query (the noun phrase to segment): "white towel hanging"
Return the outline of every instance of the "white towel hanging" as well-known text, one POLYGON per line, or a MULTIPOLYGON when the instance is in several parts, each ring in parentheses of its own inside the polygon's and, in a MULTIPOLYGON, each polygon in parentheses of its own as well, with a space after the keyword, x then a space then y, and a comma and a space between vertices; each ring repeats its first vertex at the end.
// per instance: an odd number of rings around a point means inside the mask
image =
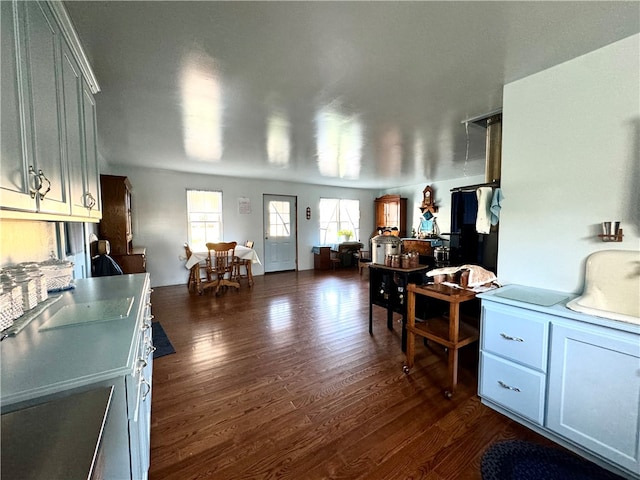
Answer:
POLYGON ((476 191, 478 202, 478 209, 476 223, 476 229, 478 233, 485 234, 489 234, 491 226, 491 211, 490 211, 492 196, 492 187, 479 187, 476 191))
POLYGON ((497 225, 499 221, 501 207, 501 203, 503 199, 502 192, 500 188, 496 188, 493 192, 490 209, 491 215, 491 225, 497 225))

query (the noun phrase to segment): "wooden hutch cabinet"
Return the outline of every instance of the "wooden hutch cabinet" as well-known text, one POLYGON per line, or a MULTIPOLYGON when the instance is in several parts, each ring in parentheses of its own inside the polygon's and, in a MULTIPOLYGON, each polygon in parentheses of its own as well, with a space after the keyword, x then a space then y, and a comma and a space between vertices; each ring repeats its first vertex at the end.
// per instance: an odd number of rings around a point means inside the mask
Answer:
POLYGON ((121 268, 125 274, 132 273, 146 273, 146 248, 133 248, 132 216, 131 209, 131 195, 132 187, 127 177, 107 175, 100 175, 103 216, 99 226, 99 238, 110 241, 111 255, 121 268))
POLYGON ((375 227, 394 227, 398 228, 400 238, 407 238, 407 199, 399 197, 401 195, 385 195, 375 199, 375 227))

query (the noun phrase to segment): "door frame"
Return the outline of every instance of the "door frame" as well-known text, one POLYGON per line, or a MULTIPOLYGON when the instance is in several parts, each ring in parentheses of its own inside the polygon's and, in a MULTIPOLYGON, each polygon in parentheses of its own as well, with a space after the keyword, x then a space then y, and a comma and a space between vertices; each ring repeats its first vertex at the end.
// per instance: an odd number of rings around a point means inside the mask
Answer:
POLYGON ((292 271, 290 270, 283 270, 267 271, 267 241, 266 237, 267 227, 265 220, 266 215, 268 212, 266 211, 269 197, 285 197, 291 199, 293 207, 290 218, 295 219, 295 227, 291 234, 294 244, 293 252, 294 256, 294 268, 293 270, 297 272, 299 269, 298 243, 297 239, 298 235, 298 196, 289 194, 277 194, 263 193, 262 197, 263 199, 262 211, 263 225, 263 244, 264 250, 263 254, 264 262, 264 274, 273 273, 278 273, 282 271, 292 271))

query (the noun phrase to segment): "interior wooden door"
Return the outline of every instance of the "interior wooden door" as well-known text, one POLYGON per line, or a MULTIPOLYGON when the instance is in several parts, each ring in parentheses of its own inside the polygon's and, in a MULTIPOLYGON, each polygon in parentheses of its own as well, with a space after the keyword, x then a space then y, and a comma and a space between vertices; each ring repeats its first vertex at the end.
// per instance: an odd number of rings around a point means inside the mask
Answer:
POLYGON ((296 270, 297 259, 296 254, 297 249, 296 240, 297 222, 296 197, 280 195, 264 195, 263 199, 264 217, 264 267, 265 273, 291 270, 296 270))

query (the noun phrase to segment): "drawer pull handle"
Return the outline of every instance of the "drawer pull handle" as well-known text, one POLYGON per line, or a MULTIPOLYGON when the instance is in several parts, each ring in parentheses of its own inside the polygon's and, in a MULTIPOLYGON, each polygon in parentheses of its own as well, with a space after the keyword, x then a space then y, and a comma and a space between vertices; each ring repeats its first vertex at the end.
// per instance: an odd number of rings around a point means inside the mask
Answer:
POLYGON ((151 386, 149 382, 145 379, 143 377, 141 383, 146 387, 146 391, 142 394, 142 401, 144 402, 151 391, 151 386))
POLYGON ((139 361, 139 365, 137 370, 138 374, 148 365, 146 360, 143 358, 139 358, 138 361, 139 361))
POLYGON ((500 336, 505 339, 508 340, 519 342, 523 342, 525 341, 521 338, 517 337, 513 337, 508 335, 504 333, 500 333, 500 336))
POLYGON ((521 392, 521 390, 519 388, 510 386, 499 380, 498 379, 498 384, 503 388, 514 391, 515 392, 521 392))
POLYGON ((147 348, 146 353, 146 357, 149 357, 149 355, 157 350, 157 347, 156 347, 152 345, 148 345, 147 348))

